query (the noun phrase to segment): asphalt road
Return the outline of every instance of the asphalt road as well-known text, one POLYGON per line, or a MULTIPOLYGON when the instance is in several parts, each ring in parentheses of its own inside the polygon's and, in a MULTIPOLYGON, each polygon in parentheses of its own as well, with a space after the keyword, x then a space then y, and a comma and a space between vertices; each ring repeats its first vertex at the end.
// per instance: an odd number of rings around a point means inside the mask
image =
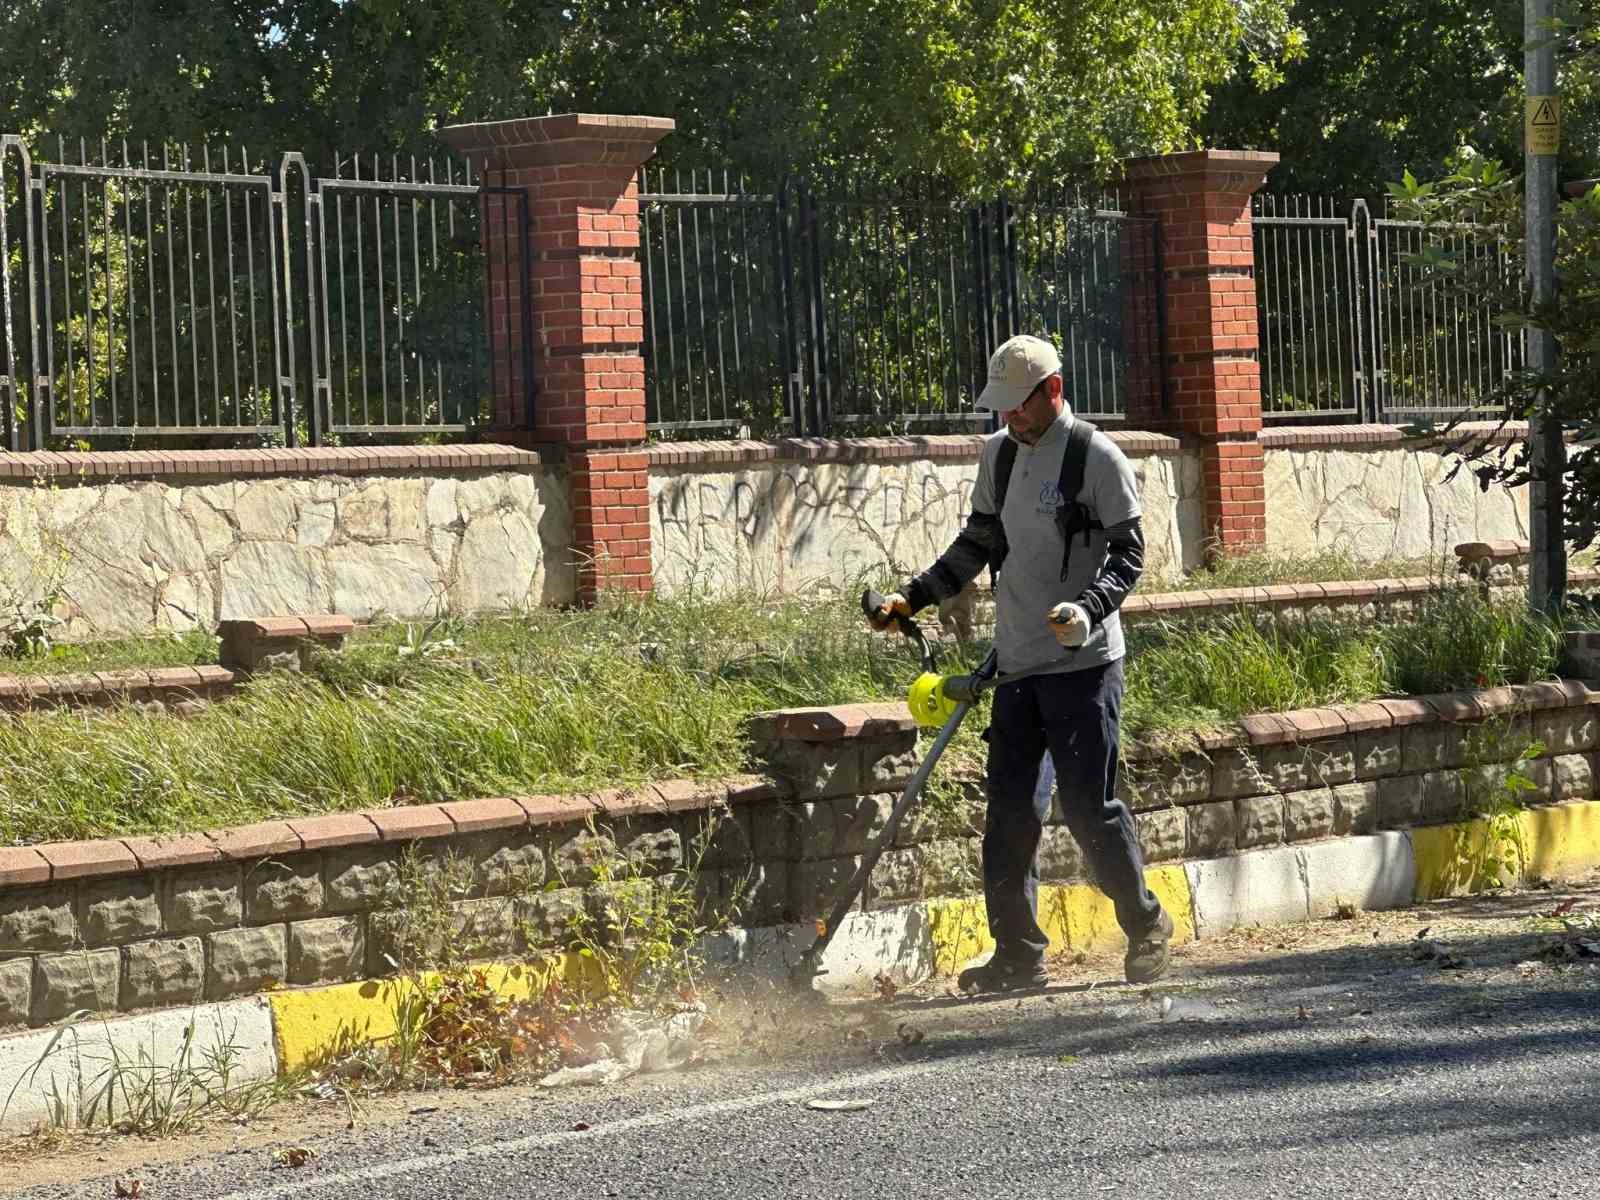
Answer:
MULTIPOLYGON (((323 1129, 298 1140, 316 1154, 301 1168, 279 1167, 260 1145, 116 1171, 141 1178, 141 1197, 193 1200, 571 1197, 1054 1197, 1108 1194, 1147 1197, 1589 1197, 1600 1195, 1600 959, 1557 965, 1540 956, 1551 942, 1527 917, 1551 902, 1538 896, 1240 936, 1187 953, 1167 986, 1145 993, 1114 983, 1104 963, 1067 967, 1054 991, 1021 999, 966 1001, 931 993, 809 1016, 759 1002, 727 1031, 749 1053, 738 1061, 601 1088, 542 1094, 531 1088, 400 1101, 389 1118, 346 1131, 330 1108, 323 1129), (821 1098, 871 1101, 857 1112, 812 1111, 806 1102, 821 1098), (1446 959, 1416 957, 1423 927, 1446 959)), ((13 1192, 32 1199, 113 1196, 110 1175, 13 1192)), ((182 1148, 166 1147, 155 1158, 181 1158, 182 1148)))

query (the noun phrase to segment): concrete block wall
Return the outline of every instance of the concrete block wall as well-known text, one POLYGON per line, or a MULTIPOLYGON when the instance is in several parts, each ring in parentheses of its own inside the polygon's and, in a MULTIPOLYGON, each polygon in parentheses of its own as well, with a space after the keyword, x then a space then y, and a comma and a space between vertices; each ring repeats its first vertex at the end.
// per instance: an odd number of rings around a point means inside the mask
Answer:
MULTIPOLYGON (((713 782, 680 781, 574 796, 504 797, 299 818, 162 838, 139 837, 0 849, 0 1028, 48 1025, 78 1011, 140 1010, 389 975, 402 931, 403 863, 437 872, 447 855, 460 864, 442 928, 460 954, 484 959, 566 945, 578 913, 599 913, 623 866, 640 887, 682 880, 694 868, 694 893, 709 910, 739 898, 735 921, 749 927, 793 924, 819 916, 880 834, 919 757, 918 730, 898 703, 789 710, 753 718, 747 731, 760 774, 713 782)), ((1121 782, 1149 863, 1205 864, 1272 846, 1340 845, 1336 839, 1452 823, 1485 804, 1519 755, 1537 741, 1544 751, 1526 767, 1540 805, 1590 800, 1600 768, 1600 692, 1567 681, 1250 717, 1185 753, 1163 754, 1129 746, 1121 782)), ((944 797, 913 812, 871 875, 861 908, 978 892, 982 781, 947 777, 944 797)), ((1057 802, 1041 847, 1041 875, 1050 883, 1089 882, 1057 802)))

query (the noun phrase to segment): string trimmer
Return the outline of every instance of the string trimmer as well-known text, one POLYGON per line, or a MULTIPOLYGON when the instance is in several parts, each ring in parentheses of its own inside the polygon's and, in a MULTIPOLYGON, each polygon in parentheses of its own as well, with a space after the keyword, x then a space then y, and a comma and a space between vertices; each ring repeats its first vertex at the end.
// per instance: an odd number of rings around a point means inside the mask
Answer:
MULTIPOLYGON (((790 975, 797 986, 809 989, 817 976, 825 973, 819 965, 827 946, 863 891, 869 876, 884 852, 892 845, 902 820, 917 803, 936 764, 974 703, 993 683, 998 661, 992 650, 977 671, 970 675, 939 675, 932 647, 914 618, 895 613, 889 617, 889 626, 911 640, 920 654, 921 672, 908 690, 907 702, 913 716, 925 728, 939 728, 939 733, 894 806, 884 829, 862 858, 861 863, 838 894, 813 943, 795 965, 790 975)), ((862 608, 869 617, 878 616, 887 601, 884 596, 869 589, 862 595, 862 608)))

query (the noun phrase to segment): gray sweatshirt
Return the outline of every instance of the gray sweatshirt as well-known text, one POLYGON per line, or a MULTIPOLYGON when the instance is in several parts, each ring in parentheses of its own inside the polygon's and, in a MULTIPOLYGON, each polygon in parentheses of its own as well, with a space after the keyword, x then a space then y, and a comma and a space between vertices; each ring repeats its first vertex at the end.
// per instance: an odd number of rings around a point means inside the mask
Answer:
POLYGON ((1143 571, 1143 544, 1138 483, 1128 459, 1110 439, 1097 430, 1089 445, 1079 500, 1104 527, 1074 541, 1066 578, 1062 579, 1063 541, 1054 516, 1060 501, 1058 484, 1072 413, 1065 411, 1032 448, 1019 443, 1001 515, 995 516, 994 478, 1001 445, 1011 435, 1003 430, 986 439, 973 492, 973 509, 963 530, 936 563, 909 583, 906 594, 914 611, 956 594, 989 563, 1000 525, 1009 545, 996 592, 996 647, 1001 676, 1084 670, 1111 662, 1125 655, 1119 608, 1143 571), (1085 646, 1071 651, 1058 646, 1047 622, 1048 613, 1063 600, 1081 604, 1090 616, 1092 632, 1085 646))

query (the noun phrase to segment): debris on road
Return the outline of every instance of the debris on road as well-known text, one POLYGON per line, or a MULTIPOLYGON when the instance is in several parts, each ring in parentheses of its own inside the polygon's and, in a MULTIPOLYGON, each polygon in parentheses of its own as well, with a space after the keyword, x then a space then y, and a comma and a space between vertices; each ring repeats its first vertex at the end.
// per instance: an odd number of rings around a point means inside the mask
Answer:
POLYGON ((1169 1023, 1216 1020, 1222 1018, 1223 1014, 1217 1005, 1208 1001, 1187 997, 1167 995, 1160 998, 1161 1022, 1169 1023))
POLYGON ((614 1044, 600 1043, 596 1048, 599 1058, 587 1064, 558 1069, 540 1080, 539 1086, 550 1089, 574 1086, 590 1086, 617 1083, 636 1074, 675 1070, 699 1061, 704 1054, 697 1035, 706 1017, 705 1005, 697 1005, 664 1018, 636 1012, 623 1012, 616 1015, 614 1044))
POLYGON ((835 1100, 815 1099, 807 1102, 807 1107, 812 1110, 832 1112, 851 1112, 860 1111, 870 1107, 873 1101, 861 1099, 855 1100, 835 1100))

